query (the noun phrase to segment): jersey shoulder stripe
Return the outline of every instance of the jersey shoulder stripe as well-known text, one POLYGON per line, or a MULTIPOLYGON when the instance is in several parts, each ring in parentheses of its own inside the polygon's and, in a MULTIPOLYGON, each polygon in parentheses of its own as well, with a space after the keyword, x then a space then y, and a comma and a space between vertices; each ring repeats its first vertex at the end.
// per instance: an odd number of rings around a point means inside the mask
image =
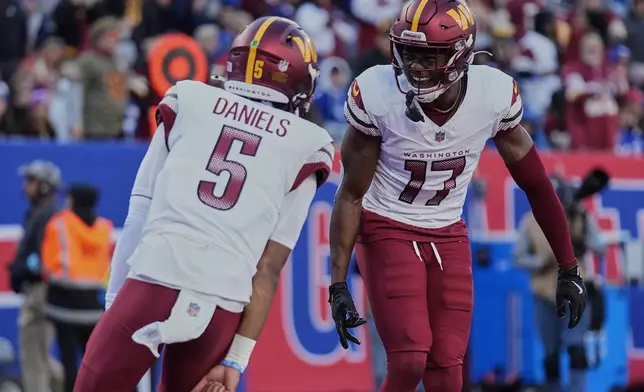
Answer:
POLYGON ((317 184, 318 188, 326 182, 332 170, 333 160, 335 149, 332 143, 328 143, 309 157, 298 173, 291 189, 291 191, 295 189, 304 182, 305 179, 314 174, 316 175, 317 184))
POLYGON ((344 114, 347 121, 351 126, 368 135, 375 136, 381 136, 381 133, 373 114, 380 111, 379 109, 381 105, 379 101, 378 92, 373 90, 382 83, 382 74, 388 71, 380 66, 376 66, 368 69, 354 79, 348 91, 344 107, 344 114), (368 90, 365 93, 364 89, 368 90))
POLYGON ((165 129, 165 139, 166 147, 169 151, 170 149, 168 140, 176 119, 179 110, 178 91, 176 86, 170 87, 157 107, 155 115, 157 126, 163 124, 165 129))
POLYGON ((509 108, 506 113, 504 117, 501 121, 498 129, 502 131, 506 130, 511 129, 519 125, 522 119, 523 113, 523 108, 522 101, 518 86, 515 80, 512 80, 512 93, 509 108))

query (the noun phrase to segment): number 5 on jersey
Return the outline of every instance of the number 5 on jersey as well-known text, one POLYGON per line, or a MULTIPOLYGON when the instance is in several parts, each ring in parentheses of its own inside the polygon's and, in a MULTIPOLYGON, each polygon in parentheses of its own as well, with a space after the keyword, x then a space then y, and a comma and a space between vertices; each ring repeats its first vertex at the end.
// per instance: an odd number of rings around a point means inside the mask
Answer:
MULTIPOLYGON (((451 176, 444 182, 444 186, 442 190, 437 191, 435 195, 424 204, 428 206, 438 206, 448 195, 451 190, 456 188, 456 178, 463 173, 466 165, 466 157, 459 157, 450 159, 438 161, 432 161, 430 171, 452 171, 451 176)), ((427 167, 428 161, 412 160, 405 160, 405 170, 411 172, 410 180, 400 195, 399 200, 409 204, 413 203, 423 186, 426 178, 427 167)))
POLYGON ((229 173, 229 178, 220 197, 214 195, 214 190, 218 181, 200 181, 198 187, 197 192, 199 200, 206 205, 212 208, 220 210, 229 210, 234 207, 239 198, 246 180, 247 174, 247 170, 243 164, 234 160, 228 159, 233 143, 236 140, 242 143, 239 154, 253 157, 257 154, 258 148, 261 141, 261 137, 257 135, 232 127, 224 125, 206 167, 206 170, 218 176, 225 172, 229 173))

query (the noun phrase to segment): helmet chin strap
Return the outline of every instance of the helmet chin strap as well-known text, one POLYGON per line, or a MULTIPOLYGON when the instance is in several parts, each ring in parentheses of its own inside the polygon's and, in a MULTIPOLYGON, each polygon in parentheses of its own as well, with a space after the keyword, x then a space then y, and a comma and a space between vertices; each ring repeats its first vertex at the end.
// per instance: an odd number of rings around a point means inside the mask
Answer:
MULTIPOLYGON (((451 84, 439 88, 431 92, 423 94, 419 94, 411 87, 406 93, 406 109, 405 113, 408 118, 414 122, 424 122, 424 117, 421 111, 420 103, 430 103, 434 101, 462 78, 465 73, 461 73, 451 84)), ((410 83, 407 80, 406 83, 410 83)))
POLYGON ((414 122, 424 122, 424 117, 420 109, 417 99, 417 95, 410 89, 406 94, 406 108, 405 113, 408 118, 414 122))

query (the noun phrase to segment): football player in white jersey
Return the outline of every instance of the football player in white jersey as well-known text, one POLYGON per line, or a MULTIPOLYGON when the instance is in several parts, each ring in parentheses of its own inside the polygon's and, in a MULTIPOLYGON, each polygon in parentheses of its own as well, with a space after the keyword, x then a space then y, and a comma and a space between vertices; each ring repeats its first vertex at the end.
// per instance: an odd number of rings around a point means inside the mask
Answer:
POLYGON ((471 255, 466 226, 461 217, 466 191, 487 141, 491 137, 517 185, 525 191, 535 216, 555 254, 560 268, 557 295, 559 316, 565 317, 565 303, 570 303, 569 326, 574 327, 579 321, 585 306, 585 292, 571 244, 565 214, 529 135, 521 126, 522 104, 517 85, 510 76, 490 67, 472 65, 476 33, 474 16, 463 0, 412 0, 405 6, 390 32, 392 65, 371 67, 355 79, 347 96, 345 113, 349 126, 342 144, 344 174, 333 209, 330 232, 332 279, 330 301, 341 342, 354 339, 347 330, 360 320, 345 282, 349 260, 355 243, 361 273, 364 279, 376 326, 387 352, 388 371, 380 392, 413 392, 421 380, 427 392, 460 392, 462 387, 462 363, 468 342, 473 303, 471 255))
POLYGON ((331 169, 334 150, 331 137, 325 130, 302 118, 308 110, 318 74, 317 55, 309 37, 296 23, 284 18, 266 17, 251 23, 234 41, 228 55, 228 77, 221 89, 194 81, 181 81, 169 89, 158 108, 158 127, 140 167, 132 191, 128 216, 115 251, 106 301, 108 310, 97 326, 89 342, 74 390, 81 392, 129 392, 154 362, 163 346, 165 351, 160 390, 171 392, 225 388, 234 392, 266 319, 281 270, 297 240, 316 190, 326 179, 331 169))

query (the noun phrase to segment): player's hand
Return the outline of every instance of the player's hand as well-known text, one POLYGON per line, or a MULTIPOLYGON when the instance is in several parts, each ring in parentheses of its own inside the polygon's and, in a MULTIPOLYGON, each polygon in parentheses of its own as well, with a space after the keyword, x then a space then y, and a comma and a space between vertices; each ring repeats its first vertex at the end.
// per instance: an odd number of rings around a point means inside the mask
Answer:
POLYGON ((354 328, 362 325, 366 323, 366 319, 362 318, 357 311, 351 295, 345 282, 333 283, 329 288, 329 302, 331 306, 332 316, 335 322, 337 331, 341 344, 344 349, 349 349, 348 340, 359 345, 361 342, 346 329, 350 328, 354 328))
POLYGON ((586 305, 587 294, 585 286, 579 273, 578 266, 565 270, 559 270, 558 275, 556 295, 557 311, 557 315, 561 318, 565 317, 566 311, 566 303, 569 304, 570 317, 568 327, 570 329, 574 328, 580 321, 585 309, 586 305))
POLYGON ((222 365, 217 365, 206 374, 192 390, 191 392, 235 392, 240 381, 241 373, 234 368, 222 365))

